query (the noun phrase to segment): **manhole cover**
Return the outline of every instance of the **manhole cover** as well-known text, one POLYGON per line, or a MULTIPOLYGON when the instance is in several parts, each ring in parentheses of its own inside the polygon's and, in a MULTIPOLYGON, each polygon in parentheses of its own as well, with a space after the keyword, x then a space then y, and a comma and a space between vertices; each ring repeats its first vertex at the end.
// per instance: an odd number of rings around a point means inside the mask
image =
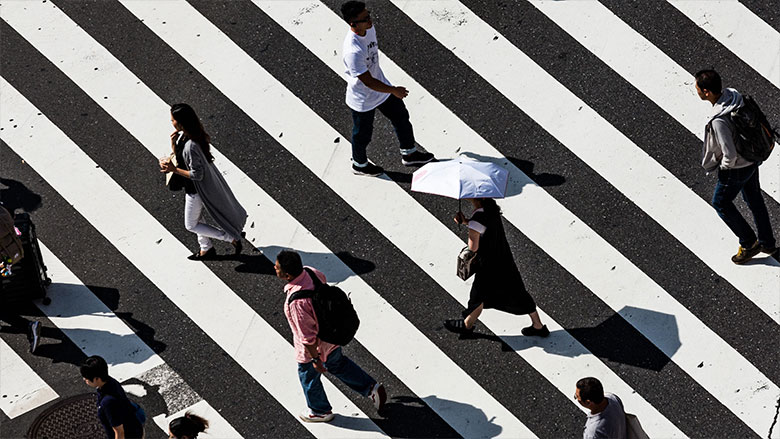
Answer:
POLYGON ((30 439, 59 439, 63 438, 82 439, 104 439, 106 434, 104 429, 97 416, 96 393, 88 393, 71 397, 58 402, 46 410, 34 420, 26 436, 30 439))

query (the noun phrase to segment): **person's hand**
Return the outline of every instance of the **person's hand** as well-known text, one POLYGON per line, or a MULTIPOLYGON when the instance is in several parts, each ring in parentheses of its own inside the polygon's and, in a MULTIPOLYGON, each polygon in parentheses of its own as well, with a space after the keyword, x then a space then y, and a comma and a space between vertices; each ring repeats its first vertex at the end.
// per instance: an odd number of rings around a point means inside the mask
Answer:
POLYGON ((399 86, 395 87, 393 87, 391 94, 400 99, 404 99, 408 95, 408 91, 405 87, 399 86))
POLYGON ((312 362, 313 365, 315 370, 321 373, 323 373, 327 372, 327 369, 326 369, 321 361, 316 361, 318 362, 312 362))
POLYGON ((173 172, 176 168, 170 160, 171 159, 163 160, 161 158, 160 165, 160 172, 163 173, 173 172))
POLYGON ((463 213, 464 212, 458 211, 460 212, 457 212, 454 218, 454 221, 459 224, 464 224, 468 221, 463 213))
POLYGON ((172 150, 173 151, 175 152, 175 148, 177 137, 178 139, 179 131, 174 131, 170 136, 171 140, 171 144, 172 150))

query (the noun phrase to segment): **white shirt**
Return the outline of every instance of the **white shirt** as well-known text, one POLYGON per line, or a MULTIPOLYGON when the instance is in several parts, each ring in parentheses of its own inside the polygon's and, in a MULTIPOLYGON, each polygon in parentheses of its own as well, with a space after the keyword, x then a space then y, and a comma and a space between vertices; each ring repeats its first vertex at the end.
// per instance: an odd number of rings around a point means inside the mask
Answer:
POLYGON ((373 26, 366 31, 366 35, 362 37, 350 30, 345 38, 342 52, 347 76, 346 103, 352 109, 359 112, 366 112, 374 109, 385 101, 391 94, 384 93, 373 90, 368 87, 357 77, 368 71, 372 77, 386 84, 391 85, 384 75, 379 65, 379 50, 375 30, 373 26))

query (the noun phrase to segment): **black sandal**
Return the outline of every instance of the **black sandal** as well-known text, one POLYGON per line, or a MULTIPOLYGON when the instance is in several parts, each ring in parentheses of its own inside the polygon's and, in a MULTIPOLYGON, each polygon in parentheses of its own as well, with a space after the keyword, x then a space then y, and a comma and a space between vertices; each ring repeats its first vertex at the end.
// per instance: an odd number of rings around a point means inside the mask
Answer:
POLYGON ((463 319, 451 319, 444 322, 444 327, 448 330, 455 333, 462 334, 471 334, 474 330, 474 326, 470 328, 467 328, 463 319))
POLYGON ((533 327, 533 325, 528 327, 522 328, 521 333, 525 336, 532 336, 547 337, 550 333, 548 329, 545 325, 538 329, 533 327))
POLYGON ((187 257, 190 260, 199 261, 212 260, 217 256, 216 251, 214 247, 210 248, 206 253, 201 255, 199 251, 187 257))

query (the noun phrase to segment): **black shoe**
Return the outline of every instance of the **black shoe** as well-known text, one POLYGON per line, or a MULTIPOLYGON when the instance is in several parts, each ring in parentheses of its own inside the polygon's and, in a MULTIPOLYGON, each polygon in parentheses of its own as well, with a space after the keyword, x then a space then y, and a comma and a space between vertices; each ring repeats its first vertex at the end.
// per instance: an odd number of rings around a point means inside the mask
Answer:
POLYGON ((470 328, 467 328, 463 319, 449 319, 444 322, 444 327, 448 330, 455 333, 462 334, 471 334, 474 330, 474 326, 470 328))
POLYGON ((425 164, 436 159, 432 153, 416 151, 406 155, 402 155, 402 164, 406 166, 420 165, 425 164))
POLYGON ((358 166, 355 164, 352 165, 352 170, 355 175, 368 176, 378 176, 384 173, 384 171, 382 167, 375 165, 371 163, 368 163, 364 166, 358 166))
POLYGON ((736 264, 742 264, 748 261, 762 251, 762 248, 757 241, 750 247, 746 248, 740 246, 736 255, 732 256, 731 260, 736 264))
POLYGON ((29 323, 29 331, 27 335, 28 340, 30 343, 30 352, 34 353, 38 346, 40 339, 40 322, 36 321, 29 323))
POLYGON ((543 325, 542 328, 538 329, 531 326, 523 328, 520 332, 525 336, 532 336, 547 337, 550 333, 546 325, 543 325))
POLYGON ((212 260, 217 256, 216 251, 214 247, 210 248, 205 254, 201 255, 199 251, 187 257, 190 260, 199 261, 212 260))
POLYGON ((242 251, 243 247, 243 240, 246 236, 245 232, 241 232, 240 234, 241 238, 237 240, 232 242, 231 243, 234 248, 234 253, 235 255, 239 255, 242 251))

